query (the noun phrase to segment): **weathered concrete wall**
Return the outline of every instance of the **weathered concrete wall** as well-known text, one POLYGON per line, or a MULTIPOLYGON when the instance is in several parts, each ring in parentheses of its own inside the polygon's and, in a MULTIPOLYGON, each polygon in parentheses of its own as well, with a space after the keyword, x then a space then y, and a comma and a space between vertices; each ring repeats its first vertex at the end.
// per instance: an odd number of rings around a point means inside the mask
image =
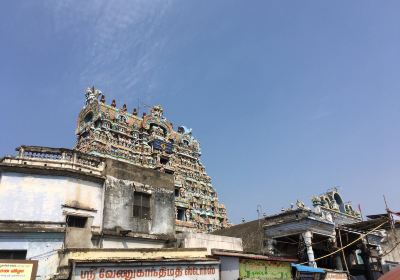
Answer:
POLYGON ((136 166, 132 164, 126 163, 122 161, 118 161, 111 159, 106 159, 106 167, 104 171, 104 175, 111 176, 119 179, 139 182, 143 184, 152 186, 153 187, 166 189, 172 191, 174 190, 174 178, 172 174, 168 174, 147 168, 136 166))
POLYGON ((104 221, 104 229, 114 229, 119 226, 122 230, 129 230, 133 232, 144 233, 174 235, 174 223, 175 219, 174 206, 174 194, 172 190, 145 184, 141 182, 118 179, 107 175, 105 186, 104 221), (133 205, 135 192, 140 192, 150 194, 150 219, 140 219, 133 216, 133 205))
POLYGON ((185 233, 180 233, 176 235, 178 242, 178 246, 182 248, 207 248, 208 253, 211 254, 212 249, 226 250, 237 251, 243 251, 242 243, 242 239, 238 238, 208 234, 203 233, 183 232, 185 233))
POLYGON ((261 220, 256 220, 248 222, 235 225, 231 227, 215 231, 213 234, 224 236, 236 237, 242 239, 243 249, 244 252, 261 253, 263 252, 264 228, 263 230, 264 219, 259 219, 261 220))
POLYGON ((102 248, 164 248, 166 244, 166 242, 162 240, 152 240, 148 239, 146 240, 142 239, 120 238, 104 238, 102 241, 102 248))
POLYGON ((398 244, 400 241, 400 229, 396 228, 393 233, 392 229, 387 230, 387 235, 384 239, 384 242, 382 242, 382 250, 385 255, 386 252, 386 254, 383 258, 384 261, 393 262, 400 262, 400 245, 398 244))
POLYGON ((154 204, 152 216, 152 224, 150 233, 157 234, 175 234, 175 217, 174 196, 174 192, 157 192, 154 196, 153 202, 154 204))
POLYGON ((220 270, 221 280, 234 280, 239 279, 239 258, 237 257, 231 257, 219 256, 219 260, 221 261, 220 270))
POLYGON ((101 229, 103 208, 102 210, 103 190, 102 184, 71 177, 29 174, 9 172, 4 172, 1 174, 0 187, 0 220, 34 221, 49 222, 65 222, 66 214, 79 214, 93 217, 93 226, 99 230, 101 229))
POLYGON ((71 227, 67 227, 66 229, 65 236, 65 248, 92 248, 92 234, 91 227, 93 222, 93 218, 88 218, 88 219, 84 228, 71 227))
POLYGON ((57 250, 61 249, 63 245, 64 235, 63 233, 0 233, 0 250, 27 250, 27 259, 39 260, 37 278, 39 280, 43 280, 47 277, 56 273, 59 261, 59 258, 57 250))

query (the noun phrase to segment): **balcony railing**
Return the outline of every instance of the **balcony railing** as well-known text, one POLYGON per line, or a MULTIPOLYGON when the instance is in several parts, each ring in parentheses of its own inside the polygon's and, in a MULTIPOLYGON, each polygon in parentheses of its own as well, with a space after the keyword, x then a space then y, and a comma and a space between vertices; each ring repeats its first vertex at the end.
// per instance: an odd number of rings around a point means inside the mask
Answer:
POLYGON ((54 148, 34 146, 21 146, 16 149, 18 155, 14 156, 5 156, 0 162, 8 164, 15 164, 53 168, 71 169, 90 174, 101 175, 105 165, 103 160, 98 157, 89 155, 73 150, 61 148, 54 148))

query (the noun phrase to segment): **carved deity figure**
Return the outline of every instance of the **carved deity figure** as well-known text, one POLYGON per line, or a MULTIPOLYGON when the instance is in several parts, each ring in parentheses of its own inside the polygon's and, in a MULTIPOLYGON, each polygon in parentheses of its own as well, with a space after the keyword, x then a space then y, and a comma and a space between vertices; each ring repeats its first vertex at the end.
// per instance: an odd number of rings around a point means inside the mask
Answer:
POLYGON ((125 104, 123 104, 122 108, 119 109, 119 112, 124 113, 127 111, 127 105, 125 104))
POLYGON ((161 120, 163 115, 163 107, 162 109, 161 105, 157 105, 155 106, 151 109, 151 113, 153 117, 159 120, 161 120))
POLYGON ((154 136, 164 137, 164 132, 162 128, 157 126, 153 126, 151 130, 151 135, 154 136))
POLYGON ((86 99, 86 104, 88 104, 98 99, 98 97, 103 93, 99 90, 94 88, 94 86, 92 87, 90 89, 90 87, 86 89, 85 95, 86 99))
POLYGON ((338 211, 339 210, 339 206, 335 200, 333 200, 332 203, 332 207, 330 207, 334 210, 338 211))
POLYGON ((180 188, 179 191, 180 198, 181 197, 185 197, 185 192, 184 188, 180 188))
POLYGON ((296 203, 297 208, 301 209, 305 208, 305 206, 304 202, 303 202, 299 200, 297 200, 296 203))
POLYGON ((321 198, 317 196, 313 196, 311 200, 312 200, 312 203, 314 207, 319 206, 322 204, 321 199, 321 198))

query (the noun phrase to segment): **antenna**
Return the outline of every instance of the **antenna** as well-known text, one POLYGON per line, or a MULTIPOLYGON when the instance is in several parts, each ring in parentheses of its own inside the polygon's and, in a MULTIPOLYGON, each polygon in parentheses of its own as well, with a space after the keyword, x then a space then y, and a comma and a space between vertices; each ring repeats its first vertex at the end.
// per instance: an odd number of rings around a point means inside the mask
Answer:
POLYGON ((262 251, 263 245, 264 243, 262 229, 261 219, 260 218, 263 212, 262 209, 262 205, 258 204, 257 206, 258 222, 258 233, 260 237, 260 251, 262 251))
POLYGON ((143 107, 149 108, 151 108, 153 107, 149 105, 144 103, 145 102, 141 102, 140 97, 138 97, 138 116, 140 115, 140 111, 139 113, 142 104, 143 107))
POLYGON ((384 200, 387 213, 390 220, 390 224, 391 228, 393 231, 394 236, 397 237, 395 233, 394 234, 394 229, 395 229, 393 217, 391 212, 388 206, 388 205, 385 195, 383 195, 384 200))
POLYGON ((260 215, 261 217, 263 211, 262 210, 262 205, 258 204, 257 206, 257 210, 255 211, 257 211, 257 215, 258 219, 260 219, 260 215))
POLYGON ((140 103, 145 107, 150 108, 153 107, 142 102, 140 103))

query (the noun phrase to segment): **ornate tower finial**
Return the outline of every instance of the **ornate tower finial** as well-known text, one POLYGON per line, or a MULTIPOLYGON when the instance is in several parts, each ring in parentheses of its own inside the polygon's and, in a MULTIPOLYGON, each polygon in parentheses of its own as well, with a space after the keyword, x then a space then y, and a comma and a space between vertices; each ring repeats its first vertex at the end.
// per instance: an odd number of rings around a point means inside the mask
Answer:
POLYGON ((90 89, 90 87, 86 89, 85 96, 86 100, 86 104, 88 104, 98 99, 98 97, 103 93, 99 90, 94 88, 96 87, 92 86, 90 89))
POLYGON ((116 107, 116 103, 115 99, 113 99, 111 105, 111 106, 115 108, 116 107))
POLYGON ((100 102, 105 103, 106 101, 105 96, 103 93, 101 96, 100 102))
POLYGON ((137 108, 134 108, 132 114, 135 116, 137 116, 138 112, 137 113, 137 108))

